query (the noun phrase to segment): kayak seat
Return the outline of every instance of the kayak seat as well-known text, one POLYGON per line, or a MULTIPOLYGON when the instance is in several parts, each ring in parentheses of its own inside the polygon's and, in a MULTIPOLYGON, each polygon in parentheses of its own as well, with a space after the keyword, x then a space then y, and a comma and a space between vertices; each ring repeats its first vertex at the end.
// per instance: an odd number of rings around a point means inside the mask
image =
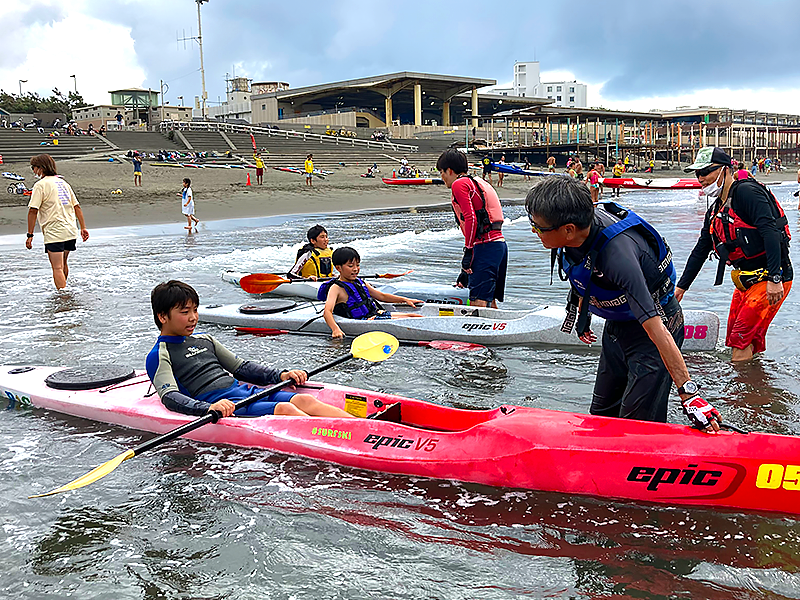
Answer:
POLYGON ((115 365, 95 365, 91 366, 70 368, 55 372, 45 378, 45 382, 48 387, 61 390, 88 390, 100 388, 122 382, 135 376, 135 372, 132 368, 115 365))
POLYGON ((374 413, 366 418, 381 421, 385 421, 395 423, 401 423, 401 402, 396 402, 386 406, 382 411, 374 413))
POLYGON ((285 299, 269 299, 250 303, 239 307, 239 312, 246 314, 268 314, 275 313, 290 309, 297 305, 296 301, 285 299))

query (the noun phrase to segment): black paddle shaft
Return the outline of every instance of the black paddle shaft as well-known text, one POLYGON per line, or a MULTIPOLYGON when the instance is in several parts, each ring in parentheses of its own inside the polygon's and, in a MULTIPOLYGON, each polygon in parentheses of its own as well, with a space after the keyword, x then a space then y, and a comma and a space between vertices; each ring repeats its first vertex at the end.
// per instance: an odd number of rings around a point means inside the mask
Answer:
MULTIPOLYGON (((141 444, 133 449, 135 457, 162 444, 173 440, 199 428, 209 423, 215 423, 219 418, 218 414, 210 412, 193 421, 155 438, 141 444)), ((247 398, 241 400, 235 404, 237 409, 247 406, 276 392, 295 383, 293 379, 287 379, 247 398)), ((355 356, 351 353, 327 363, 306 373, 311 377, 351 359, 355 356)))

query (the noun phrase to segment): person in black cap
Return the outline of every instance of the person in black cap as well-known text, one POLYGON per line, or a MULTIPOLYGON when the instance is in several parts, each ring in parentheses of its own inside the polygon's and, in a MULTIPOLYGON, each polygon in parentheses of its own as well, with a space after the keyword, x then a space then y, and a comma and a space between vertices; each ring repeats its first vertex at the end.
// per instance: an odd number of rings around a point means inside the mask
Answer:
POLYGON ((731 275, 736 288, 732 299, 727 326, 726 345, 732 348, 732 361, 746 361, 766 348, 765 339, 768 328, 792 286, 793 272, 789 256, 789 243, 791 236, 786 217, 780 205, 770 190, 752 177, 734 180, 731 165, 731 157, 718 147, 704 147, 698 152, 695 162, 684 170, 695 173, 707 198, 714 201, 706 214, 698 240, 687 261, 683 274, 677 284, 675 297, 680 301, 696 277, 710 253, 716 252, 719 260, 715 285, 721 285, 726 263, 734 267, 731 275))

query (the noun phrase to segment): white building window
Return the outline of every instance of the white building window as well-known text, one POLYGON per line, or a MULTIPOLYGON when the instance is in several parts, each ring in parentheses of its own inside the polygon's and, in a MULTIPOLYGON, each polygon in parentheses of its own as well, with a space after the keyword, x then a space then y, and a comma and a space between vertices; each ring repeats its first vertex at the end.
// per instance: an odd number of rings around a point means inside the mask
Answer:
POLYGON ((572 104, 573 103, 575 102, 575 98, 574 96, 570 96, 569 100, 572 104))
POLYGON ((559 101, 559 103, 562 99, 563 98, 559 95, 558 97, 557 95, 557 101, 559 101))
POLYGON ((562 91, 562 86, 557 86, 557 90, 555 91, 559 92, 562 91))
POLYGON ((548 86, 547 90, 548 92, 552 92, 553 90, 552 86, 548 86))
POLYGON ((575 88, 574 87, 570 87, 570 93, 574 93, 575 92, 575 88))

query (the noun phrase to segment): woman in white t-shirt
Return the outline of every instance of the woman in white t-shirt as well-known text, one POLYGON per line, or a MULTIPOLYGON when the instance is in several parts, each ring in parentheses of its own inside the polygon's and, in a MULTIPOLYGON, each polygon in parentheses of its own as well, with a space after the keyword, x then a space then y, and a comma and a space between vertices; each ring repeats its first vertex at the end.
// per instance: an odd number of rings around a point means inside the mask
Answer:
POLYGON ((88 239, 89 235, 81 208, 70 185, 58 176, 54 159, 49 155, 44 154, 32 157, 30 161, 32 172, 39 179, 34 186, 28 208, 26 248, 31 249, 35 225, 38 220, 44 239, 45 251, 50 261, 56 288, 61 289, 65 287, 69 272, 67 261, 70 252, 76 250, 76 241, 79 230, 76 224, 76 217, 80 227, 80 236, 85 243, 88 239))

